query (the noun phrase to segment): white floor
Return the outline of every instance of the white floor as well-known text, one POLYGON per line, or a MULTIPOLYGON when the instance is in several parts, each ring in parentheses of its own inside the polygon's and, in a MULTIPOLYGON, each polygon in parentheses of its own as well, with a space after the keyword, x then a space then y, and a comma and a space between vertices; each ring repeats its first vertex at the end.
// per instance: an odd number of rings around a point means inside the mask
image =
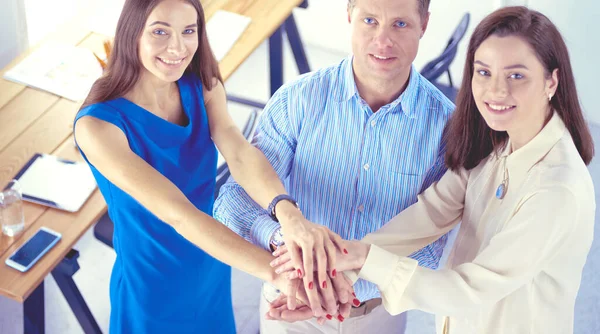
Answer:
MULTIPOLYGON (((109 311, 108 289, 110 272, 115 256, 114 251, 96 240, 90 229, 77 244, 75 248, 80 252, 80 261, 81 268, 74 278, 103 332, 108 333, 109 311)), ((600 243, 597 237, 586 267, 576 311, 575 334, 600 333, 600 291, 597 287, 600 282, 596 275, 600 267, 600 243)), ((266 101, 269 95, 268 76, 267 47, 264 43, 240 68, 226 84, 227 92, 250 98, 266 101)), ((258 280, 234 269, 232 278, 233 286, 233 295, 237 329, 239 333, 258 334, 258 307, 260 284, 258 280)), ((46 334, 74 334, 83 332, 52 278, 48 277, 45 281, 46 287, 46 334)), ((9 299, 0 297, 0 334, 15 334, 23 332, 22 305, 9 299)), ((434 333, 432 315, 414 311, 409 313, 408 333, 434 333)), ((309 47, 306 48, 312 69, 330 65, 335 63, 345 56, 309 47)), ((230 110, 240 127, 244 122, 250 109, 237 105, 230 105, 230 110)), ((288 49, 286 51, 286 59, 285 76, 287 81, 298 74, 288 49)), ((597 197, 600 196, 600 163, 597 159, 589 166, 597 186, 597 197)), ((600 146, 600 127, 594 125, 594 141, 600 146)), ((596 224, 596 233, 600 235, 600 224, 596 224)))

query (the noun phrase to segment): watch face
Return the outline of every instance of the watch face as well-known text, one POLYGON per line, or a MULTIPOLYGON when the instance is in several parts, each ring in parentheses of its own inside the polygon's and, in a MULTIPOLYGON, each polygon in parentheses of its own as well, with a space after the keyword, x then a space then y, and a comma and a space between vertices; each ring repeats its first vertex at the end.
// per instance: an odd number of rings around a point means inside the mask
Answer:
POLYGON ((281 228, 274 233, 272 243, 276 246, 280 246, 284 244, 284 241, 283 236, 281 232, 281 228))

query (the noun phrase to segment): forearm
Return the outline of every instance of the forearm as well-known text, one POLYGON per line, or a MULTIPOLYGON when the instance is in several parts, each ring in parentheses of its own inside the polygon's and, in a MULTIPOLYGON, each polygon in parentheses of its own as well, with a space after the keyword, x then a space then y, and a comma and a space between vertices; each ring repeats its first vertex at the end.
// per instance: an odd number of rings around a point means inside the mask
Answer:
POLYGON ((214 204, 213 217, 233 231, 248 241, 252 241, 252 230, 258 217, 262 216, 266 211, 253 201, 247 193, 234 180, 228 180, 221 188, 219 195, 214 204))
POLYGON ((251 244, 208 215, 197 209, 178 188, 174 187, 166 178, 160 177, 154 178, 151 183, 143 182, 144 178, 138 178, 132 174, 127 177, 128 182, 123 184, 124 188, 129 190, 139 202, 161 220, 170 225, 180 234, 194 244, 218 260, 248 273, 266 281, 273 280, 272 273, 269 263, 272 259, 269 253, 251 244), (131 189, 134 184, 139 184, 139 188, 131 189))
POLYGON ((225 226, 221 224, 209 216, 195 209, 195 208, 180 211, 182 216, 187 218, 175 228, 178 233, 216 259, 222 262, 268 282, 272 282, 275 274, 269 264, 273 258, 270 253, 248 242, 225 226))
MULTIPOLYGON (((228 163, 233 177, 252 199, 263 208, 267 208, 273 199, 278 195, 287 193, 279 177, 271 165, 269 161, 261 151, 248 143, 245 143, 244 148, 240 150, 238 156, 228 163)), ((293 222, 303 217, 299 209, 292 204, 286 201, 281 201, 276 207, 277 217, 282 225, 293 222)))
POLYGON ((435 314, 440 314, 452 316, 463 316, 475 312, 483 306, 493 304, 503 293, 510 278, 494 273, 470 263, 463 265, 455 270, 444 269, 436 271, 418 266, 416 260, 390 253, 373 245, 365 262, 357 276, 372 282, 378 286, 382 297, 384 306, 389 313, 393 315, 409 310, 416 309, 435 314))
POLYGON ((270 242, 273 234, 281 225, 270 218, 266 211, 253 201, 240 185, 231 180, 223 186, 219 196, 215 202, 213 214, 214 218, 242 237, 246 240, 266 250, 270 250, 270 242))
POLYGON ((244 143, 244 148, 240 150, 236 157, 227 162, 231 173, 236 182, 246 191, 251 198, 263 208, 267 208, 271 201, 278 195, 287 193, 279 177, 267 159, 261 151, 248 143, 244 143))

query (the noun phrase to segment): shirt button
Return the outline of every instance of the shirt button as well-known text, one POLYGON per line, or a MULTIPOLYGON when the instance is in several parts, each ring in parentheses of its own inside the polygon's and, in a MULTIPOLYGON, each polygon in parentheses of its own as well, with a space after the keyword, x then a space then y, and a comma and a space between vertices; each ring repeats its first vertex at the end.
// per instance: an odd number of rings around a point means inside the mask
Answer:
POLYGON ((364 170, 368 171, 370 167, 370 166, 368 163, 363 166, 364 170))
POLYGON ((357 206, 359 207, 357 208, 359 212, 363 212, 364 210, 364 205, 360 204, 362 205, 357 206))
POLYGON ((376 125, 376 121, 374 120, 372 120, 370 124, 371 124, 372 128, 373 127, 376 125))

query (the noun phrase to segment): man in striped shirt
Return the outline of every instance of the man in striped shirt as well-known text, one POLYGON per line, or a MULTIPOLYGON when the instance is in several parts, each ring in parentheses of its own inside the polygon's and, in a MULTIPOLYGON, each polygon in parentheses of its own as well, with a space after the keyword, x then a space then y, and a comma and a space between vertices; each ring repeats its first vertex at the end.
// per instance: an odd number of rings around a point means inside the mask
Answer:
MULTIPOLYGON (((348 19, 351 26, 353 55, 336 65, 303 75, 283 86, 275 93, 266 106, 257 129, 254 143, 268 158, 292 197, 296 199, 304 216, 310 221, 324 225, 345 239, 360 239, 379 228, 405 208, 416 202, 418 194, 440 178, 445 171, 442 132, 455 106, 441 92, 419 74, 412 65, 429 19, 429 0, 348 0, 348 19)), ((405 315, 392 317, 383 309, 377 287, 360 279, 354 287, 361 305, 352 310, 349 318, 329 321, 323 326, 317 325, 315 319, 293 323, 263 320, 263 315, 268 311, 268 302, 275 298, 277 292, 267 286, 263 287, 263 297, 261 301, 261 333, 297 332, 302 333, 402 333, 405 325, 405 315)), ((215 205, 214 217, 248 240, 268 250, 281 227, 231 179, 221 189, 215 205)), ((446 240, 442 238, 412 255, 422 266, 437 268, 446 240)))

